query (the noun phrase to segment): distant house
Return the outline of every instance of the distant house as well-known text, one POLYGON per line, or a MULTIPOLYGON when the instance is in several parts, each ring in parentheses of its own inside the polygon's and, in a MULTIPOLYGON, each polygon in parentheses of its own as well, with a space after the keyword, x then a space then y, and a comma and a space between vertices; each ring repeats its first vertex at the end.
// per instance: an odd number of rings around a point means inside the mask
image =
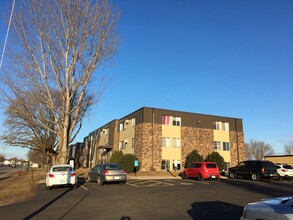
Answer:
POLYGON ((272 156, 265 156, 264 159, 267 160, 268 160, 274 163, 279 163, 293 165, 293 155, 274 155, 272 156))
POLYGON ((5 160, 4 163, 5 166, 10 166, 11 164, 12 163, 8 160, 5 160))

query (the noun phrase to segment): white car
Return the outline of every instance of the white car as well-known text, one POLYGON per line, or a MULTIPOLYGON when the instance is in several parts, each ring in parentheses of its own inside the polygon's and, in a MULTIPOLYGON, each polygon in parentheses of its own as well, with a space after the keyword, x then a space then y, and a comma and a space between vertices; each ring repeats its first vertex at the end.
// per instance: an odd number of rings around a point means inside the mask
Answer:
POLYGON ((277 172, 279 176, 279 177, 284 178, 293 178, 293 167, 289 165, 285 164, 276 164, 277 172))
POLYGON ((52 187, 61 186, 69 186, 73 188, 74 187, 77 185, 77 177, 75 172, 71 165, 67 164, 59 164, 61 165, 56 165, 52 166, 50 170, 47 174, 46 179, 46 187, 47 189, 51 189, 52 187))
POLYGON ((241 216, 240 220, 260 220, 258 219, 267 220, 276 220, 274 219, 283 220, 292 220, 293 218, 293 198, 291 195, 290 197, 286 197, 274 198, 262 200, 258 202, 250 203, 245 206, 243 211, 243 215, 241 216))

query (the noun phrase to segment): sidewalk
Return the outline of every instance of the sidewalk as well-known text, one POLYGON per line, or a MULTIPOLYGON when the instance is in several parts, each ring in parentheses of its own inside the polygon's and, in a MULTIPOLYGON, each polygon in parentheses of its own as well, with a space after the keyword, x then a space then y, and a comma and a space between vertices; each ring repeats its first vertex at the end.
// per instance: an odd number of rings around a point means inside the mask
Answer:
POLYGON ((127 175, 127 179, 145 179, 143 180, 150 179, 181 179, 180 175, 179 177, 180 172, 175 172, 157 171, 142 171, 135 174, 133 173, 127 175))

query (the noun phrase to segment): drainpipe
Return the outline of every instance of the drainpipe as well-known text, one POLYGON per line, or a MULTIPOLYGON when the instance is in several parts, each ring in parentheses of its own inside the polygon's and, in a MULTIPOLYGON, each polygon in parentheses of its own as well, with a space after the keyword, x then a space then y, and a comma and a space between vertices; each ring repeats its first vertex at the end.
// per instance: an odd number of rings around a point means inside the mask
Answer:
POLYGON ((240 161, 239 158, 239 148, 238 135, 237 124, 237 120, 235 117, 235 124, 236 138, 237 151, 237 155, 238 165, 240 161))
POLYGON ((154 170, 154 110, 152 107, 152 170, 154 170))

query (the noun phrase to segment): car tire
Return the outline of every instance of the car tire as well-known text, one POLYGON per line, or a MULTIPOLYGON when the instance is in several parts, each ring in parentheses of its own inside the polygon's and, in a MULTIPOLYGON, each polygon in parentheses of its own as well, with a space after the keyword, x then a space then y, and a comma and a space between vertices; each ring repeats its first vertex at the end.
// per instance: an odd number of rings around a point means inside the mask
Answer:
POLYGON ((254 181, 258 181, 259 180, 259 176, 258 173, 254 172, 251 174, 251 179, 254 181))
POLYGON ((202 175, 200 174, 198 174, 197 179, 199 181, 204 181, 204 179, 202 175))
POLYGON ((188 177, 186 173, 184 172, 182 176, 183 179, 188 179, 188 177))
POLYGON ((101 186, 103 185, 103 181, 101 177, 98 177, 97 180, 98 185, 101 186))
POLYGON ((234 172, 230 172, 228 175, 229 178, 232 179, 236 179, 236 174, 234 172))
POLYGON ((45 189, 47 190, 51 190, 51 187, 50 186, 46 186, 45 189))

